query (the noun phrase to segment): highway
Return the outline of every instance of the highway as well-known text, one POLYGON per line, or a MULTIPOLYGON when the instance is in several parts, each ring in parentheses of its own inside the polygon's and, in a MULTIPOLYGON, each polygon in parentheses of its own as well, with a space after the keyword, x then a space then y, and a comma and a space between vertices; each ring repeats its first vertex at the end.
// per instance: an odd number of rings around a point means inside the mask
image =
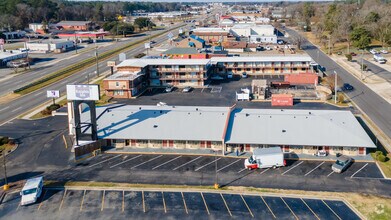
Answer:
MULTIPOLYGON (((46 96, 46 90, 60 90, 60 94, 66 94, 66 84, 87 83, 87 76, 91 79, 95 77, 93 72, 96 70, 96 66, 94 65, 90 67, 68 77, 53 84, 23 96, 11 102, 4 104, 0 105, 0 124, 7 122, 29 110, 34 108, 49 100, 46 96)), ((139 45, 134 47, 126 52, 128 58, 145 51, 143 43, 139 45)), ((99 67, 100 73, 110 70, 108 69, 106 60, 100 60, 99 67)), ((167 40, 167 33, 160 36, 152 39, 158 44, 163 42, 167 40)), ((77 61, 90 57, 92 53, 84 53, 77 57, 77 61)), ((69 65, 76 61, 73 59, 71 60, 67 60, 63 62, 62 67, 69 65)), ((172 31, 173 35, 178 34, 179 27, 172 31)), ((118 55, 107 60, 115 60, 118 61, 118 55)), ((23 77, 23 81, 27 83, 29 80, 23 75, 20 76, 23 77)), ((32 74, 29 74, 29 77, 36 79, 36 76, 32 74)), ((55 69, 57 70, 62 68, 56 66, 55 69)), ((106 47, 105 50, 113 49, 106 47)), ((147 39, 149 36, 143 36, 147 39)), ((117 44, 113 45, 116 46, 117 44)))
MULTIPOLYGON (((74 51, 70 51, 66 54, 64 59, 59 58, 51 62, 47 63, 47 66, 42 66, 32 67, 32 70, 25 73, 19 74, 6 80, 0 81, 0 96, 4 95, 13 91, 14 89, 19 88, 44 76, 50 74, 54 72, 81 61, 95 56, 95 50, 91 50, 90 48, 85 49, 91 51, 82 52, 76 55, 74 51)), ((149 34, 157 34, 162 32, 166 30, 159 30, 155 31, 149 31, 142 34, 143 35, 127 38, 127 39, 116 43, 112 43, 111 45, 103 47, 98 47, 98 55, 108 51, 112 50, 118 47, 122 47, 134 41, 142 39, 147 39, 149 34)))
MULTIPOLYGON (((339 79, 341 79, 343 83, 348 83, 352 85, 355 89, 350 92, 345 93, 367 116, 389 137, 391 137, 391 105, 385 100, 380 96, 370 89, 364 84, 347 71, 340 66, 324 53, 310 42, 305 40, 302 45, 302 49, 306 51, 319 65, 326 67, 327 74, 332 74, 334 71, 337 72, 339 79), (318 58, 318 53, 319 55, 319 61, 318 58)), ((285 30, 292 36, 297 36, 299 33, 289 29, 285 30)), ((372 65, 369 68, 374 68, 372 65)))

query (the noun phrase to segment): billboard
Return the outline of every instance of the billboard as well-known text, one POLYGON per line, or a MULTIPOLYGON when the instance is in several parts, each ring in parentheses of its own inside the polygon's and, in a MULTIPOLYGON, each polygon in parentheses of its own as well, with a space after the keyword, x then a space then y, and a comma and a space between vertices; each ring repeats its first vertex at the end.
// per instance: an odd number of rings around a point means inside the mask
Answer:
POLYGON ((148 42, 144 44, 144 45, 146 49, 150 49, 151 47, 150 43, 148 42))
POLYGON ((99 100, 99 93, 100 93, 99 89, 99 85, 87 84, 88 85, 82 84, 78 84, 80 85, 67 85, 67 99, 70 100, 95 100, 93 101, 99 100))
POLYGON ((47 90, 47 97, 50 98, 59 98, 60 96, 60 91, 58 90, 47 90))

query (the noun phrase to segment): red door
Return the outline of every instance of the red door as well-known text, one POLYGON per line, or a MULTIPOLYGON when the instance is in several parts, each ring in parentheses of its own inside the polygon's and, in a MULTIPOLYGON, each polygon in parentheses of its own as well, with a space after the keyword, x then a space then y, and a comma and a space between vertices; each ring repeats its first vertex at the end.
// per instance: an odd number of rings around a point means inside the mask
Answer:
POLYGON ((136 140, 132 139, 131 142, 131 146, 136 146, 136 140))
POLYGON ((168 144, 167 140, 164 140, 162 141, 163 147, 167 147, 168 145, 168 144))
POLYGON ((174 141, 173 140, 169 140, 169 147, 174 147, 174 141))
POLYGON ((246 144, 245 147, 245 151, 249 152, 250 150, 250 144, 246 144))
POLYGON ((211 148, 211 141, 207 141, 207 148, 211 148))
POLYGON ((330 147, 329 146, 325 146, 324 149, 327 153, 328 155, 329 153, 330 147))
POLYGON ((201 141, 200 143, 200 147, 203 148, 205 148, 205 141, 201 141))
POLYGON ((363 147, 359 147, 359 153, 360 155, 364 155, 365 153, 365 148, 363 147))

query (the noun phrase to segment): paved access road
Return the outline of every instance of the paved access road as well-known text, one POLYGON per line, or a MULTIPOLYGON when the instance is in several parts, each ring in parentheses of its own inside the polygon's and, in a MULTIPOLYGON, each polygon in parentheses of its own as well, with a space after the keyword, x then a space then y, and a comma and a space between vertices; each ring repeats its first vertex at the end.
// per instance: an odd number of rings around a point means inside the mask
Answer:
MULTIPOLYGON (((370 62, 369 61, 364 59, 363 62, 363 64, 367 65, 368 69, 374 74, 382 78, 390 83, 391 83, 391 72, 390 72, 379 66, 370 62)), ((361 64, 361 59, 362 58, 358 59, 358 64, 362 65, 361 64)))
MULTIPOLYGON (((351 84, 355 89, 355 90, 347 93, 347 96, 354 101, 361 110, 370 117, 371 120, 387 135, 391 138, 391 105, 381 97, 366 86, 362 82, 356 78, 351 74, 340 66, 324 53, 310 42, 305 40, 302 45, 302 49, 306 51, 316 62, 325 67, 328 74, 332 74, 335 70, 341 80, 342 78, 342 82, 351 84)), ((290 29, 285 30, 292 36, 298 36, 297 32, 290 29)))
POLYGON ((7 194, 0 206, 0 218, 15 219, 119 219, 127 218, 140 219, 156 219, 160 218, 169 219, 265 219, 318 219, 353 220, 361 218, 344 202, 337 200, 314 199, 310 198, 256 195, 203 192, 163 191, 93 190, 57 189, 45 188, 42 195, 36 204, 25 206, 19 206, 20 196, 18 192, 7 194))
MULTIPOLYGON (((96 71, 96 66, 92 66, 78 73, 71 75, 71 76, 59 81, 56 83, 43 88, 23 96, 11 102, 4 104, 0 105, 0 125, 7 121, 43 103, 49 101, 46 97, 46 90, 60 90, 60 94, 65 94, 66 90, 66 85, 68 84, 83 83, 87 82, 87 77, 93 78, 95 69, 96 71)), ((135 55, 145 51, 143 43, 126 52, 128 58, 132 57, 135 55)), ((101 60, 99 65, 99 69, 101 73, 109 70, 105 61, 101 60)), ((153 40, 159 43, 163 42, 167 40, 166 34, 158 37, 153 40)), ((79 56, 92 56, 88 52, 79 56)), ((114 57, 109 60, 117 60, 118 62, 118 57, 114 57)), ((174 31, 172 31, 174 34, 178 32, 178 28, 174 31)), ((69 61, 63 61, 70 65, 69 61)))

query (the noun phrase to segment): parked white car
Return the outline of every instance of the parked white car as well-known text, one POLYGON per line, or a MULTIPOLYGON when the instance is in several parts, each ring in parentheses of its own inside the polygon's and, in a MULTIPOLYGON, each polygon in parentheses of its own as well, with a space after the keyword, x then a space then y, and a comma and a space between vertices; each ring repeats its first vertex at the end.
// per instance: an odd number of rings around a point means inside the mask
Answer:
POLYGON ((269 46, 266 46, 265 49, 269 51, 273 49, 269 46))
POLYGON ((388 54, 388 51, 386 50, 381 50, 380 52, 384 54, 388 54))
POLYGON ((374 49, 372 49, 371 48, 370 53, 374 55, 378 53, 378 51, 374 49))

